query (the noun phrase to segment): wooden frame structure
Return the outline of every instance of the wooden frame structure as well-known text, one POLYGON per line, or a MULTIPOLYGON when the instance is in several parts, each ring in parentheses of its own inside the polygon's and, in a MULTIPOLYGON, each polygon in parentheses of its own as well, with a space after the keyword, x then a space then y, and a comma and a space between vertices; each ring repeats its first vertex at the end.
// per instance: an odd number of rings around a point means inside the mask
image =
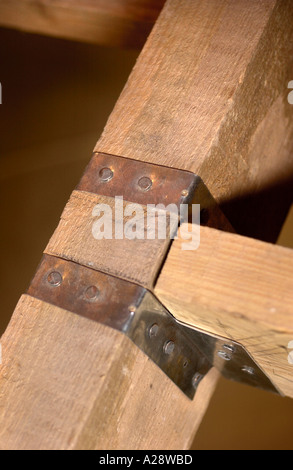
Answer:
MULTIPOLYGON (((195 252, 182 252, 180 239, 174 242, 138 241, 95 243, 90 234, 93 206, 102 201, 113 205, 113 198, 78 189, 74 191, 45 253, 66 260, 134 282, 154 292, 178 321, 242 344, 283 395, 293 397, 292 367, 288 361, 288 343, 293 340, 292 321, 292 251, 265 243, 275 241, 292 200, 293 154, 293 107, 288 104, 288 84, 293 76, 293 0, 210 0, 167 0, 124 90, 95 149, 95 154, 101 153, 190 172, 200 176, 239 234, 221 232, 215 228, 202 228, 201 247, 195 252)), ((24 295, 20 300, 8 328, 1 341, 6 358, 0 370, 0 449, 188 449, 205 412, 217 382, 218 372, 212 368, 200 385, 193 402, 139 349, 122 333, 29 295, 24 295)), ((82 34, 71 25, 87 23, 88 14, 94 7, 101 26, 105 15, 118 15, 120 28, 97 29, 97 43, 132 45, 135 39, 129 39, 129 19, 124 21, 122 12, 131 11, 131 24, 150 24, 155 20, 158 3, 143 1, 141 8, 126 10, 136 2, 125 1, 46 1, 14 0, 15 9, 0 1, 1 24, 23 28, 23 17, 16 14, 18 7, 30 18, 24 29, 72 38, 89 40, 93 39, 93 29, 82 34)))
POLYGON ((164 4, 164 0, 141 0, 137 2, 130 0, 113 0, 109 1, 103 0, 59 0, 55 1, 47 0, 13 0, 9 1, 1 0, 0 5, 0 22, 1 26, 16 28, 24 31, 49 35, 67 39, 111 46, 134 47, 142 47, 164 4))

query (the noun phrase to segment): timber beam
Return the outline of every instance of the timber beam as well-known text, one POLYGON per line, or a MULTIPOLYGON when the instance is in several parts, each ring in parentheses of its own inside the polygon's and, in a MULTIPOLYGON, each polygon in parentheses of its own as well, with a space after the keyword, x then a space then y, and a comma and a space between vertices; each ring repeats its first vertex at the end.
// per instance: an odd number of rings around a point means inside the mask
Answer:
MULTIPOLYGON (((293 250, 281 247, 233 234, 226 233, 206 227, 201 227, 201 245, 196 251, 188 252, 180 249, 185 240, 179 239, 174 241, 155 289, 156 295, 175 317, 179 321, 191 327, 226 338, 228 346, 230 341, 237 341, 246 348, 255 361, 272 381, 280 393, 293 398, 293 368, 290 356, 293 337, 293 250)), ((231 351, 226 351, 226 356, 221 355, 222 348, 214 351, 219 369, 228 360, 233 360, 233 346, 231 351)), ((244 373, 254 375, 254 371, 247 368, 242 370, 235 373, 235 379, 244 373)), ((245 368, 245 363, 240 367, 245 368)))
POLYGON ((69 0, 0 0, 0 25, 30 33, 35 33, 101 45, 137 48, 142 48, 166 0, 69 0))

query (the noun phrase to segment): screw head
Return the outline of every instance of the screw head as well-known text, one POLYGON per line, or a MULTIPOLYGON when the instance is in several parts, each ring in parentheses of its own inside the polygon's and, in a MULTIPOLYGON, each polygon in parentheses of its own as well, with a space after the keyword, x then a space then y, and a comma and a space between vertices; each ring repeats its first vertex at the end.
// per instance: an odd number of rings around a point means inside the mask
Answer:
POLYGON ((95 302, 99 296, 99 289, 95 286, 91 286, 87 288, 84 295, 86 300, 90 302, 95 302))
POLYGON ((187 197, 189 195, 189 191, 185 189, 185 191, 184 189, 181 193, 182 197, 187 197))
POLYGON ((152 180, 148 177, 143 177, 139 179, 138 184, 138 185, 141 190, 146 192, 150 190, 152 186, 152 180))
POLYGON ((165 354, 170 355, 174 352, 175 347, 175 343, 172 341, 168 341, 164 344, 164 348, 163 349, 165 354))
POLYGON ((113 171, 109 168, 104 167, 106 168, 101 169, 99 173, 100 180, 103 182, 108 182, 112 179, 114 175, 113 171))
POLYGON ((254 368, 248 366, 244 366, 241 370, 243 370, 241 371, 251 376, 254 376, 255 375, 255 371, 254 368))
POLYGON ((61 274, 59 272, 55 271, 48 274, 47 280, 50 285, 54 287, 59 287, 62 283, 63 279, 61 274))
POLYGON ((224 360, 228 362, 229 361, 231 361, 232 357, 231 353, 226 352, 221 350, 221 351, 218 352, 218 356, 219 358, 224 360))
POLYGON ((203 375, 198 373, 197 373, 193 376, 192 381, 192 386, 196 389, 203 378, 203 375))
POLYGON ((150 338, 153 338, 157 336, 159 329, 159 328, 158 324, 153 324, 149 329, 148 333, 150 338))

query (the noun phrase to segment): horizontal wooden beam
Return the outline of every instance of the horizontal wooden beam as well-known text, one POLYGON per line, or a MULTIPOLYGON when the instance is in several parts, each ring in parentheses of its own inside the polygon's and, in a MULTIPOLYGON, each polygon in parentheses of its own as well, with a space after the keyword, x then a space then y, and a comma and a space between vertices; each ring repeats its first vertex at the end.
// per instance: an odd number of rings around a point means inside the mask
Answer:
POLYGON ((152 28, 166 0, 46 0, 0 0, 0 26, 18 29, 28 32, 41 34, 102 45, 141 48, 152 28))
POLYGON ((276 246, 240 236, 202 227, 201 232, 201 244, 197 251, 182 251, 182 239, 175 240, 173 244, 157 284, 155 291, 158 297, 177 319, 189 325, 240 343, 244 346, 283 394, 293 398, 293 366, 289 359, 290 350, 289 343, 293 341, 293 251, 282 247, 276 246))

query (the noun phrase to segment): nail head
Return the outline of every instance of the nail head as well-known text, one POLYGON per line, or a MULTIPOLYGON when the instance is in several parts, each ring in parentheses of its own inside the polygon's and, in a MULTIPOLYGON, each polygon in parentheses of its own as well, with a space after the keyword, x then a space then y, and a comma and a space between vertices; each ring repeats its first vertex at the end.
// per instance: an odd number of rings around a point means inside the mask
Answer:
POLYGON ((48 283, 54 287, 59 287, 62 283, 62 276, 59 272, 55 271, 49 274, 47 278, 48 283))
POLYGON ((139 188, 143 191, 145 191, 145 192, 150 190, 152 186, 152 180, 148 177, 143 177, 139 179, 138 184, 139 188))
POLYGON ((99 295, 99 289, 95 286, 92 286, 88 287, 85 293, 85 297, 88 301, 92 302, 96 301, 99 295))
POLYGON ((100 170, 99 176, 102 182, 106 182, 110 181, 113 177, 114 175, 113 171, 109 168, 104 168, 100 170))
POLYGON ((230 362, 232 358, 231 353, 229 355, 228 352, 222 351, 222 350, 218 352, 218 356, 219 358, 224 360, 228 362, 229 360, 230 362))
POLYGON ((164 346, 164 353, 168 355, 171 355, 174 351, 175 347, 175 343, 172 341, 167 341, 164 346))
POLYGON ((197 373, 193 376, 192 380, 192 384, 195 389, 196 389, 199 384, 203 378, 203 375, 198 373, 197 373))
POLYGON ((159 329, 159 326, 157 324, 153 324, 149 329, 149 337, 152 338, 156 337, 158 333, 159 329))
POLYGON ((247 373, 247 374, 252 376, 255 375, 255 371, 252 367, 246 366, 245 365, 242 369, 242 372, 247 373))

